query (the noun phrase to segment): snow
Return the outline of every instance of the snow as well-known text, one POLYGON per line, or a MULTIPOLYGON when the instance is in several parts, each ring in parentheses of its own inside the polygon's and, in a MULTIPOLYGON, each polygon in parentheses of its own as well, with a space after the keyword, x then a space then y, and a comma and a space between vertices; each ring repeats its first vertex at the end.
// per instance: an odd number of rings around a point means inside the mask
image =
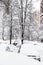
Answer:
POLYGON ((26 55, 30 54, 29 55, 38 55, 38 54, 37 50, 34 45, 30 44, 24 44, 23 46, 22 44, 21 52, 22 54, 26 55), (37 54, 36 54, 36 53, 37 53, 37 54))
MULTIPOLYGON (((33 42, 33 41, 27 41, 27 40, 24 40, 24 44, 21 47, 20 53, 17 53, 18 52, 18 47, 14 46, 13 44, 10 45, 9 43, 9 40, 5 41, 0 40, 0 65, 31 65, 32 64, 32 65, 43 65, 43 44, 39 42, 36 41, 33 42), (34 59, 34 57, 28 57, 29 54, 31 56, 33 55, 33 56, 36 56, 37 59, 38 57, 42 60, 39 62, 39 61, 34 59), (8 48, 8 50, 6 50, 8 48), (8 47, 9 47, 9 48, 8 47)), ((14 40, 11 41, 14 42, 14 40)), ((20 41, 18 40, 20 42, 20 41)))
POLYGON ((34 55, 39 56, 39 51, 42 51, 43 49, 43 44, 39 42, 35 41, 34 42, 32 41, 24 41, 25 44, 22 45, 21 50, 21 54, 28 55, 29 54, 30 55, 34 55))
POLYGON ((25 56, 20 55, 15 53, 11 53, 7 52, 8 53, 5 52, 1 54, 0 55, 0 62, 1 60, 0 65, 32 65, 30 64, 34 65, 32 64, 37 65, 41 64, 39 62, 34 60, 35 59, 29 58, 28 58, 25 56))

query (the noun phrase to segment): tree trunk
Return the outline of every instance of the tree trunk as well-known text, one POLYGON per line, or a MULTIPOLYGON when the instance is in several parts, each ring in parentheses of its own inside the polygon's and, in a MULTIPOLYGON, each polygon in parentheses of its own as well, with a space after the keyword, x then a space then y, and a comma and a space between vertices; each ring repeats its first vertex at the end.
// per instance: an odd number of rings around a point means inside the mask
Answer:
MULTIPOLYGON (((4 20, 2 23, 2 38, 4 41, 4 20)), ((4 17, 5 13, 4 15, 3 13, 3 19, 4 17)))
MULTIPOLYGON (((10 43, 11 45, 12 35, 12 10, 11 10, 10 14, 11 12, 11 16, 10 27, 10 43)), ((12 5, 11 8, 12 9, 12 5)))
POLYGON ((2 34, 2 38, 4 41, 4 24, 3 27, 2 34))
POLYGON ((10 43, 11 45, 12 35, 12 26, 11 24, 10 31, 10 43))
POLYGON ((21 44, 19 47, 18 53, 20 53, 21 46, 23 44, 24 36, 24 32, 23 21, 23 1, 21 0, 21 15, 20 13, 21 17, 21 44))
POLYGON ((23 44, 24 35, 24 31, 23 20, 23 1, 21 0, 21 44, 23 44))

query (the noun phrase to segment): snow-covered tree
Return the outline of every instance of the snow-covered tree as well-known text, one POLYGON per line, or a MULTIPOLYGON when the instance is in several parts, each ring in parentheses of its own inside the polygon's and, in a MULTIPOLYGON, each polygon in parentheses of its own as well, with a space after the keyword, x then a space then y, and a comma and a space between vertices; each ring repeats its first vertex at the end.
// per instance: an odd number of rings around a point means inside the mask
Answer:
POLYGON ((41 0, 40 11, 40 26, 39 30, 40 29, 39 37, 40 41, 42 39, 43 41, 43 0, 41 0))

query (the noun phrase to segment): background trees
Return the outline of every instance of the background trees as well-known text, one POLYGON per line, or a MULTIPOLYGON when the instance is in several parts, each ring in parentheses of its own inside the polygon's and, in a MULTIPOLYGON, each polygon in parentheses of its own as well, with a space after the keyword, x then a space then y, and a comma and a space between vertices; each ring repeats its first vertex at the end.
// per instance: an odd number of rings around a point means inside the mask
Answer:
MULTIPOLYGON (((37 25, 38 26, 35 21, 34 16, 35 11, 34 13, 33 10, 34 9, 33 6, 33 1, 31 0, 14 0, 10 1, 12 0, 9 0, 5 1, 7 0, 2 0, 3 3, 4 1, 5 6, 5 10, 3 16, 3 29, 2 38, 5 39, 10 39, 10 45, 11 43, 11 39, 16 39, 17 41, 18 38, 21 39, 22 43, 20 44, 24 44, 23 43, 24 38, 26 41, 26 39, 29 40, 34 40, 35 39, 34 34, 35 32, 37 35, 38 31, 37 33, 38 30, 36 30, 37 25), (7 10, 8 10, 8 11, 7 12, 7 10)), ((36 36, 36 38, 37 38, 37 37, 36 36)))
POLYGON ((43 0, 41 0, 40 11, 40 23, 39 32, 40 30, 39 36, 40 42, 42 38, 43 41, 43 0))

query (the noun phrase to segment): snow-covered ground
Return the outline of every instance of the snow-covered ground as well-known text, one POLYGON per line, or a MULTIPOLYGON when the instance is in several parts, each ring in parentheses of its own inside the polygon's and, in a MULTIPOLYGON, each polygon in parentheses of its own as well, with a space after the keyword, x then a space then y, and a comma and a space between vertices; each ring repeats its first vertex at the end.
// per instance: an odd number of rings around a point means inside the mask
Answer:
MULTIPOLYGON (((43 43, 41 43, 36 41, 32 42, 34 41, 29 41, 25 40, 23 45, 21 47, 20 53, 17 53, 19 48, 15 46, 12 44, 10 46, 9 41, 4 41, 0 40, 0 65, 32 65, 30 64, 35 65, 43 65, 43 43), (40 61, 37 59, 40 58, 40 61), (8 51, 8 49, 9 49, 9 50, 8 51)), ((15 40, 11 41, 14 42, 14 41, 15 40)), ((20 42, 19 40, 18 42, 20 42)), ((19 44, 18 43, 18 45, 19 45, 19 44)))
MULTIPOLYGON (((25 56, 18 54, 13 52, 13 53, 8 52, 4 52, 0 54, 0 65, 32 65, 30 64, 35 65, 40 65, 40 62, 37 61, 31 58, 29 58, 25 56)), ((41 65, 42 65, 42 64, 41 63, 41 65)))

